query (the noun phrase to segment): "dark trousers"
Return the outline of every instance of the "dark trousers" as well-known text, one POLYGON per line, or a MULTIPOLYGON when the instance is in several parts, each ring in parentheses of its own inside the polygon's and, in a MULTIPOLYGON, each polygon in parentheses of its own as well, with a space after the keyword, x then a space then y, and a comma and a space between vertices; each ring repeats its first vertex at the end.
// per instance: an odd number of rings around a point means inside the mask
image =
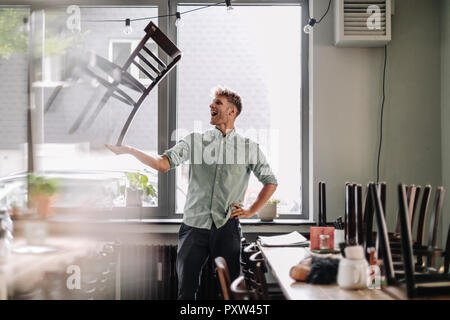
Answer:
POLYGON ((178 286, 178 299, 182 300, 193 299, 197 299, 197 293, 200 285, 201 271, 209 257, 214 258, 221 256, 226 260, 230 274, 231 282, 240 275, 240 263, 241 241, 242 234, 240 224, 238 220, 233 218, 228 220, 226 224, 218 229, 213 225, 210 230, 197 228, 188 226, 183 223, 180 228, 178 238, 177 266, 178 286))

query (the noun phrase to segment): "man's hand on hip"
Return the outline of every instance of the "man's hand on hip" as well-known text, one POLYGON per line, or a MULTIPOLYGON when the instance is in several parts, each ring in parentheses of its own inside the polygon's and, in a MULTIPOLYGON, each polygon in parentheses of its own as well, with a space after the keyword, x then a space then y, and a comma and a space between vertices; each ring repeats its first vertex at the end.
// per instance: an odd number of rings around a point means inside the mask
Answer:
POLYGON ((231 205, 237 208, 237 209, 232 210, 231 215, 231 217, 237 219, 244 218, 248 218, 254 215, 256 213, 254 212, 253 212, 249 209, 245 209, 240 206, 239 204, 235 203, 234 203, 231 205))

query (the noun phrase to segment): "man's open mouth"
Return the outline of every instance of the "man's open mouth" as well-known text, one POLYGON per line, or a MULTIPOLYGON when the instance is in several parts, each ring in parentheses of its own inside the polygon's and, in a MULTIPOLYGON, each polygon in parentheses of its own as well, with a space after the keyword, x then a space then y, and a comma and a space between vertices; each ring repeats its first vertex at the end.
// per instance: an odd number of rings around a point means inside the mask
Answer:
POLYGON ((219 113, 216 112, 211 112, 211 116, 214 117, 219 113))

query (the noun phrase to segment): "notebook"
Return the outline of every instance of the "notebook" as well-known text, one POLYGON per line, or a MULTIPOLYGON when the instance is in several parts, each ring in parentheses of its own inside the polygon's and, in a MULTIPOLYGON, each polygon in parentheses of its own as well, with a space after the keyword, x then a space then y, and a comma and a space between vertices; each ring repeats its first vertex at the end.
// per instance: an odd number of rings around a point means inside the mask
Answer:
POLYGON ((258 236, 259 241, 262 246, 271 247, 294 246, 309 247, 309 241, 297 231, 290 232, 292 233, 282 235, 274 236, 258 236))

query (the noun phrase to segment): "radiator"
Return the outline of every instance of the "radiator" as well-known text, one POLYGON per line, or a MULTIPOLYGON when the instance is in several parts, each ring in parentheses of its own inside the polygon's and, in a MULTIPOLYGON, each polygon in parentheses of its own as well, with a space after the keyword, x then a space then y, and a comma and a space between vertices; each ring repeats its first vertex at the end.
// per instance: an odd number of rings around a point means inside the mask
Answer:
MULTIPOLYGON (((126 245, 122 244, 120 252, 120 259, 119 263, 120 273, 120 300, 168 300, 177 298, 177 283, 176 266, 177 246, 173 245, 126 245)), ((202 272, 201 284, 199 291, 199 298, 203 300, 219 299, 218 284, 214 269, 209 259, 202 272)))

